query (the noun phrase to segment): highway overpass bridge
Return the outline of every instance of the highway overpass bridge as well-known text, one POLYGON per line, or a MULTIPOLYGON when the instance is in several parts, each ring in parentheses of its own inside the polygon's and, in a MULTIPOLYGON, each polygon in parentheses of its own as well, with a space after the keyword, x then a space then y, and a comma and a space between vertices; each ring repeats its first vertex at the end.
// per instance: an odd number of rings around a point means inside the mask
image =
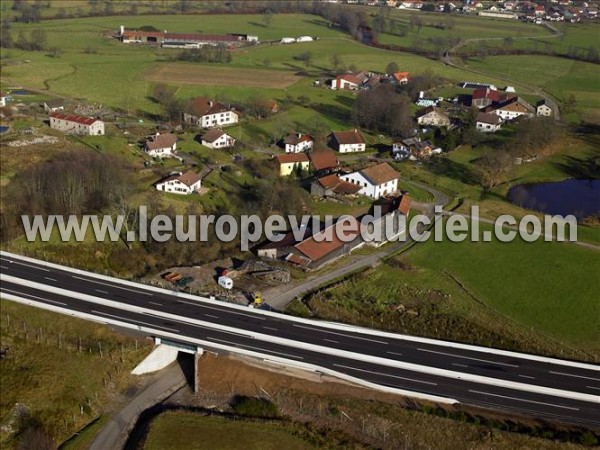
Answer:
POLYGON ((391 333, 335 323, 304 319, 227 303, 210 298, 199 297, 74 269, 8 253, 0 252, 0 293, 3 298, 86 319, 130 329, 193 349, 194 347, 220 352, 230 352, 338 377, 366 387, 445 404, 462 404, 517 415, 577 425, 600 431, 600 366, 527 354, 391 333))

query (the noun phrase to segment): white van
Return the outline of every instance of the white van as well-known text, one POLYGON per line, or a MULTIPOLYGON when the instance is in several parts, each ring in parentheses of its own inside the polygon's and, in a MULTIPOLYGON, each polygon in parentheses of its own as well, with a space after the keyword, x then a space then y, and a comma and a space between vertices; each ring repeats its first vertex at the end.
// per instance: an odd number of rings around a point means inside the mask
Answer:
POLYGON ((226 276, 222 276, 218 278, 218 285, 226 289, 232 289, 233 285, 233 280, 230 278, 226 276))

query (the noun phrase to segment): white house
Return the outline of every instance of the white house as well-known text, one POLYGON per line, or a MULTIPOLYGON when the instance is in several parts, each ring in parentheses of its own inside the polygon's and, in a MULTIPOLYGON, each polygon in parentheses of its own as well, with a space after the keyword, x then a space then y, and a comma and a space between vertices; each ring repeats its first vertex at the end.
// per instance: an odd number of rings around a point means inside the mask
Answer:
POLYGON ((382 197, 393 193, 398 190, 398 180, 399 174, 386 162, 351 173, 339 176, 343 180, 361 187, 359 194, 365 195, 374 199, 378 199, 382 197))
POLYGON ((238 114, 231 109, 219 103, 204 97, 198 97, 190 103, 183 115, 184 122, 205 128, 216 126, 222 126, 237 123, 239 119, 238 114))
POLYGON ((536 115, 538 116, 542 116, 551 117, 554 113, 554 103, 547 99, 543 99, 543 100, 538 101, 536 105, 536 115))
POLYGON ((361 132, 356 129, 347 131, 333 132, 330 138, 331 146, 341 153, 360 152, 364 152, 366 149, 366 142, 361 132))
POLYGON ((433 126, 438 127, 449 127, 451 122, 449 116, 441 109, 435 106, 431 106, 418 113, 417 117, 417 121, 419 125, 433 126))
POLYGON ((155 186, 157 190, 165 192, 174 193, 182 195, 189 195, 201 188, 201 182, 202 178, 201 175, 190 170, 184 173, 180 173, 174 174, 157 182, 155 186))
POLYGON ((334 79, 331 80, 331 89, 346 90, 357 90, 361 84, 359 79, 352 74, 347 74, 343 75, 339 75, 334 79))
POLYGON ((222 130, 218 128, 210 128, 206 133, 202 135, 201 141, 202 145, 213 149, 218 148, 226 148, 233 147, 236 142, 234 138, 226 133, 222 130))
POLYGON ((513 97, 506 102, 500 106, 494 109, 493 112, 500 117, 505 121, 512 120, 522 116, 533 117, 536 111, 532 106, 520 97, 513 97))
POLYGON ((314 141, 309 134, 294 133, 287 136, 284 140, 285 149, 286 153, 298 153, 306 151, 312 150, 314 141))
POLYGON ((50 114, 49 120, 51 128, 67 133, 82 135, 104 135, 105 131, 104 122, 98 119, 84 116, 62 114, 55 112, 50 114))
POLYGON ((177 138, 174 134, 168 133, 164 134, 156 133, 144 142, 144 149, 147 154, 153 157, 161 158, 174 156, 177 144, 177 138))
POLYGON ((498 131, 501 127, 502 119, 498 115, 489 113, 479 113, 476 118, 476 129, 482 132, 488 133, 490 132, 492 133, 498 131))

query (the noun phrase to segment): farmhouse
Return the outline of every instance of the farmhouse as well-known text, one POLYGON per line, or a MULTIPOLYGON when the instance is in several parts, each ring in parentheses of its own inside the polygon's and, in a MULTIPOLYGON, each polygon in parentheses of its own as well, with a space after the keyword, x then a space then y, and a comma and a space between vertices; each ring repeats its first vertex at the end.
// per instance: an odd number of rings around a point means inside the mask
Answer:
POLYGON ((554 112, 555 106, 554 102, 553 102, 548 99, 543 99, 539 101, 538 101, 536 105, 536 115, 539 116, 544 116, 549 117, 553 116, 554 112))
POLYGON ((480 109, 484 108, 494 103, 502 103, 516 97, 515 95, 510 95, 506 93, 499 92, 498 90, 487 87, 482 88, 474 89, 472 96, 471 105, 480 109))
POLYGON ((285 137, 284 141, 283 141, 285 148, 286 153, 298 153, 310 150, 313 148, 313 140, 310 135, 306 134, 297 133, 293 133, 285 137))
POLYGON ((250 42, 258 42, 257 36, 249 36, 242 34, 229 34, 223 35, 201 34, 179 33, 172 33, 164 31, 155 31, 125 30, 125 26, 121 26, 119 32, 119 38, 123 43, 146 44, 160 45, 165 47, 182 48, 197 48, 207 45, 241 45, 250 42))
POLYGON ((61 99, 52 99, 44 102, 43 106, 45 111, 48 113, 56 112, 59 111, 64 110, 64 101, 61 99))
POLYGON ((352 74, 345 74, 343 75, 339 75, 334 79, 331 80, 331 89, 350 90, 357 90, 362 84, 366 80, 356 75, 352 74))
POLYGON ((485 133, 498 131, 501 127, 502 119, 498 115, 490 113, 479 113, 476 118, 476 129, 480 131, 485 133))
POLYGON ((451 122, 449 116, 441 109, 435 106, 431 106, 421 111, 417 116, 417 121, 419 125, 425 125, 439 127, 449 127, 451 122))
POLYGON ((341 153, 358 152, 362 152, 366 150, 366 142, 362 134, 358 129, 348 131, 334 132, 330 135, 330 146, 341 153))
POLYGON ((157 133, 144 142, 144 149, 148 155, 159 158, 172 157, 176 149, 177 137, 173 134, 169 133, 163 134, 157 133))
POLYGON ((501 105, 497 107, 491 107, 492 112, 496 114, 501 117, 505 121, 512 120, 522 116, 532 117, 536 111, 530 104, 520 97, 514 97, 509 100, 501 105))
POLYGON ((309 168, 309 161, 308 156, 304 153, 290 153, 292 154, 278 155, 277 160, 279 164, 279 172, 280 176, 287 176, 297 170, 307 171, 309 168))
POLYGON ((338 169, 339 163, 335 152, 332 150, 326 149, 328 150, 323 150, 315 151, 311 152, 309 156, 312 166, 312 167, 316 174, 321 175, 334 171, 338 169))
POLYGON ((317 179, 311 183, 310 191, 312 196, 319 197, 339 197, 357 194, 361 188, 359 185, 351 183, 342 179, 338 176, 334 174, 329 174, 317 179))
POLYGON ((183 115, 183 119, 186 123, 206 128, 213 126, 222 126, 237 123, 239 119, 238 114, 231 109, 219 103, 204 97, 196 97, 189 105, 183 115))
POLYGON ((72 115, 68 115, 55 112, 50 114, 49 119, 50 123, 50 127, 66 133, 82 135, 104 135, 105 133, 104 122, 98 119, 84 116, 72 115))
POLYGON ((190 170, 184 173, 180 173, 174 174, 155 183, 156 189, 160 191, 179 194, 182 195, 188 195, 200 189, 202 177, 201 175, 190 170))
POLYGON ((348 174, 341 175, 341 179, 361 187, 359 193, 375 199, 388 195, 397 191, 398 181, 399 174, 387 163, 383 163, 348 174))
POLYGON ((235 139, 229 135, 219 128, 210 128, 207 132, 202 135, 201 140, 202 145, 212 149, 219 148, 227 148, 235 146, 235 139))

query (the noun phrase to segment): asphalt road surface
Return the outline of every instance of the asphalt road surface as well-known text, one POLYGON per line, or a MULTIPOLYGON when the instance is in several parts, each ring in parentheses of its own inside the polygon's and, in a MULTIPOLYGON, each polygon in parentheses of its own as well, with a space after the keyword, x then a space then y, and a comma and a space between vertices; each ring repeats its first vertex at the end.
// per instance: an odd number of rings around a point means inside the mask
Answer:
POLYGON ((281 314, 257 312, 250 308, 246 309, 174 295, 168 292, 150 289, 142 284, 134 286, 64 269, 51 267, 3 253, 0 258, 1 293, 38 303, 118 321, 151 329, 153 336, 177 337, 182 344, 196 338, 206 343, 205 347, 224 345, 234 348, 316 365, 379 385, 455 399, 461 403, 529 417, 556 421, 600 429, 600 366, 572 363, 556 360, 536 360, 522 354, 496 352, 488 348, 469 346, 457 346, 441 341, 386 334, 374 334, 355 329, 335 328, 318 321, 302 322, 281 314))

